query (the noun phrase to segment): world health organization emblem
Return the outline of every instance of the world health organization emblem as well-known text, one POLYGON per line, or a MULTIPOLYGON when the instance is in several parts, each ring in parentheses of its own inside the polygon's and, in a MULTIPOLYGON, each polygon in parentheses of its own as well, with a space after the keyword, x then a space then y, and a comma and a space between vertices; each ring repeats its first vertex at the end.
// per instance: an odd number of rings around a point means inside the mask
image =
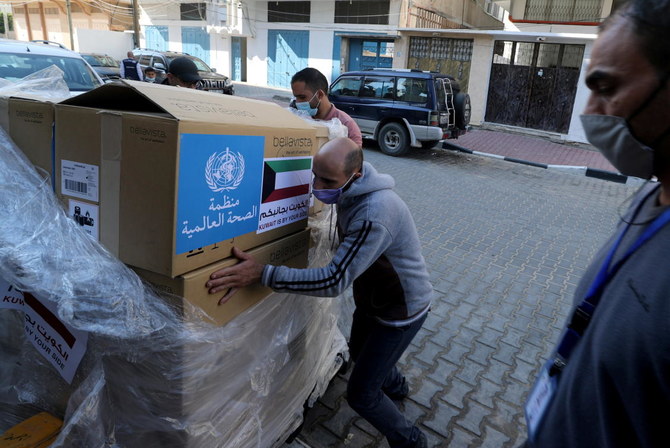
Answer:
POLYGON ((206 181, 209 187, 212 191, 217 192, 236 189, 243 179, 245 168, 245 160, 241 153, 231 152, 228 147, 224 152, 216 153, 212 154, 208 160, 206 165, 205 174, 206 181))

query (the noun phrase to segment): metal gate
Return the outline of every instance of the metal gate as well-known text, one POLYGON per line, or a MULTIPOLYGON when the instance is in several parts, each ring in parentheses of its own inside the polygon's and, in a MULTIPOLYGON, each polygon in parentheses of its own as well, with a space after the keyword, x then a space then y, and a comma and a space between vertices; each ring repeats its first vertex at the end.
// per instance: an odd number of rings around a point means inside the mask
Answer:
POLYGON ((268 30, 268 70, 267 77, 269 86, 286 88, 290 88, 290 80, 294 74, 307 66, 309 49, 309 31, 268 30))
POLYGON ((210 36, 205 30, 200 27, 182 27, 182 51, 191 55, 199 58, 209 65, 210 63, 210 36))
POLYGON ((460 39, 429 37, 421 37, 411 36, 408 61, 408 68, 415 69, 433 71, 450 75, 457 79, 463 92, 467 92, 468 88, 473 46, 473 39, 460 39))
POLYGON ((145 47, 151 49, 161 51, 166 51, 168 48, 168 26, 145 26, 145 47))
POLYGON ((348 68, 349 71, 362 70, 367 70, 375 68, 391 68, 393 63, 394 42, 390 40, 350 39, 349 51, 350 53, 348 68))
POLYGON ((584 45, 534 43, 528 42, 496 41, 494 45, 494 53, 487 102, 485 121, 554 132, 564 133, 568 132, 584 51, 584 45))

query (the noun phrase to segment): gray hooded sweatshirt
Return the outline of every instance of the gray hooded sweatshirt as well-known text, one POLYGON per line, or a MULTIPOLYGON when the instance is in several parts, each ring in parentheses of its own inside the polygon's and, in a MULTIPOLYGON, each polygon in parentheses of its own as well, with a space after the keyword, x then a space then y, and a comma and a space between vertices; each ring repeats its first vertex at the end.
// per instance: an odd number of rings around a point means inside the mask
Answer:
POLYGON ((285 291, 314 296, 334 297, 340 294, 353 283, 354 298, 357 308, 376 318, 382 323, 394 326, 406 325, 423 316, 428 310, 432 296, 432 289, 414 222, 409 210, 402 200, 392 189, 395 183, 391 176, 378 173, 370 163, 364 162, 362 174, 340 197, 337 206, 341 242, 331 262, 323 268, 301 269, 267 265, 263 271, 262 283, 276 291, 285 291))

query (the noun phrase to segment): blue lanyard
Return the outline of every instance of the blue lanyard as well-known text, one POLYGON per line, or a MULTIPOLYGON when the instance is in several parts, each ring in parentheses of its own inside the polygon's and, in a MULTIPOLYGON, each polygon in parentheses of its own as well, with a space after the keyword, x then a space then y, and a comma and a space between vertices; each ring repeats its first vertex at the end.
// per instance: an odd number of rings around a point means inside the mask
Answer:
MULTIPOLYGON (((652 221, 627 251, 623 257, 612 267, 612 261, 631 224, 626 224, 620 232, 614 244, 608 253, 602 265, 588 291, 585 298, 574 310, 569 324, 557 348, 553 366, 550 371, 551 376, 558 373, 566 364, 571 354, 587 327, 603 294, 604 289, 628 258, 661 229, 670 222, 670 207, 652 221)), ((630 221, 633 222, 645 202, 657 189, 653 189, 641 200, 632 216, 630 221)))

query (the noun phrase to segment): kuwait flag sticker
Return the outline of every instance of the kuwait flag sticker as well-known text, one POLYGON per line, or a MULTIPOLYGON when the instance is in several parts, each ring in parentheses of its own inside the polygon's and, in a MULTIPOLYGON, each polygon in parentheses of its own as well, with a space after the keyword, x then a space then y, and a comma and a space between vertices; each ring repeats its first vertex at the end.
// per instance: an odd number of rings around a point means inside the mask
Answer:
POLYGON ((264 159, 263 181, 261 197, 260 214, 258 233, 260 233, 307 218, 309 206, 310 185, 312 177, 312 157, 301 157, 297 158, 264 159))

